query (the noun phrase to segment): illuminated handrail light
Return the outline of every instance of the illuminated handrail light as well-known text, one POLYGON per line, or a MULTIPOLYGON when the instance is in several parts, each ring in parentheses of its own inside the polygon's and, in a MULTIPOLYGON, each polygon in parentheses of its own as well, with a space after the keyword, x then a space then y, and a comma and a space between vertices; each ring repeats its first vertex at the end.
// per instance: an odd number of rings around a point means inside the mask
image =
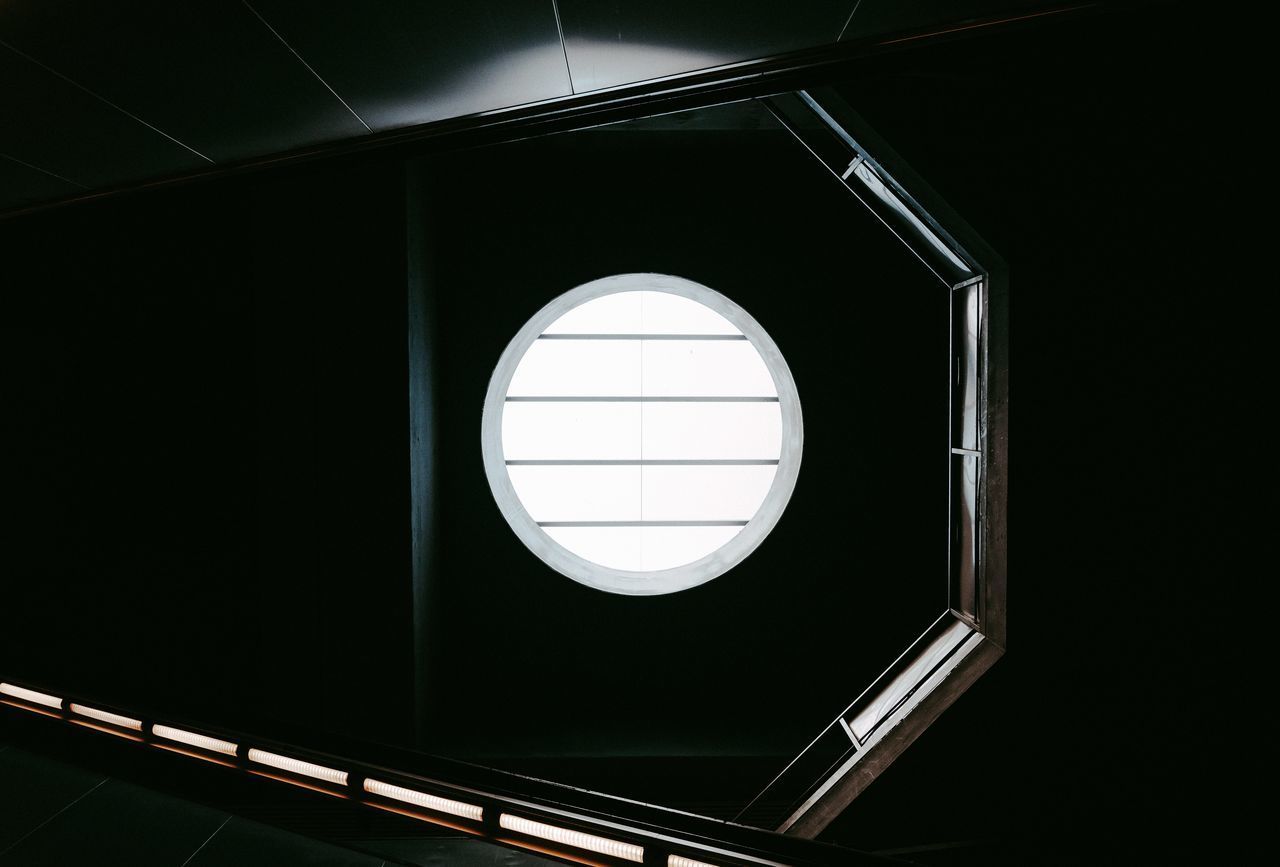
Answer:
POLYGON ((157 724, 152 726, 152 733, 157 737, 182 743, 205 750, 231 756, 235 756, 237 749, 237 744, 226 741, 164 725, 157 724))
POLYGON ((250 749, 248 753, 248 759, 253 762, 270 766, 295 774, 306 776, 343 786, 347 785, 348 779, 347 772, 334 769, 292 758, 257 749, 250 749))
POLYGON ((668 867, 717 867, 715 865, 678 855, 668 855, 667 863, 668 867))
POLYGON ((477 821, 483 821, 483 809, 479 806, 435 796, 372 779, 365 779, 363 787, 366 792, 433 810, 477 821))
POLYGON ((638 863, 644 863, 644 848, 641 846, 542 823, 509 814, 503 813, 500 817, 499 823, 502 828, 564 845, 582 849, 613 857, 638 863))
POLYGON ((70 703, 68 707, 70 711, 78 715, 90 718, 126 729, 141 732, 143 725, 141 721, 124 716, 74 703, 70 703))
POLYGON ((54 696, 17 686, 6 683, 0 683, 0 693, 31 703, 45 706, 58 710, 62 710, 62 699, 54 696))

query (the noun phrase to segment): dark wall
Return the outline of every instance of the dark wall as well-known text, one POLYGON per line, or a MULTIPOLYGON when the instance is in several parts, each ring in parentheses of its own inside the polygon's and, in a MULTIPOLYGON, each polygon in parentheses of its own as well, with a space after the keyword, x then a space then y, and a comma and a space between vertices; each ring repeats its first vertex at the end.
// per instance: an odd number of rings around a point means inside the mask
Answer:
MULTIPOLYGON (((888 471, 924 443, 928 411, 889 384, 928 373, 927 327, 917 348, 882 326, 934 315, 859 274, 900 274, 855 212, 829 199, 806 163, 775 162, 777 140, 710 144, 693 159, 660 134, 643 145, 566 138, 425 162, 435 200, 431 280, 439 382, 438 539, 430 585, 430 734, 456 751, 577 753, 775 751, 819 727, 853 693, 821 691, 843 661, 863 665, 870 630, 900 628, 838 579, 925 573, 933 553, 900 542, 932 517, 888 471), (651 269, 683 273, 739 299, 774 336, 795 370, 811 439, 793 510, 742 570, 672 599, 613 600, 535 564, 502 523, 481 476, 477 429, 488 366, 526 318, 558 292, 608 272, 651 269), (839 512, 828 494, 864 472, 894 509, 839 512), (888 544, 809 554, 809 522, 833 532, 890 535, 888 544), (844 353, 856 356, 860 402, 835 404, 844 353), (825 478, 827 464, 847 455, 846 478, 825 478)), ((1007 655, 836 823, 829 837, 862 848, 961 843, 921 863, 1076 863, 1168 856, 1207 823, 1188 821, 1213 776, 1197 708, 1217 684, 1221 639, 1243 587, 1237 489, 1227 462, 1244 411, 1228 385, 1241 369, 1242 322, 1256 316, 1258 291, 1225 238, 1223 184, 1200 173, 1199 156, 1237 153, 1220 101, 1227 77, 1188 47, 1206 40, 1204 17, 1174 12, 1096 17, 879 56, 840 82, 848 100, 1010 263, 1013 347, 1010 629, 1007 655)), ((182 707, 297 720, 386 739, 408 738, 411 681, 403 209, 399 169, 375 165, 268 175, 81 206, 2 225, 6 630, 0 630, 6 672, 150 700, 156 687, 182 707)), ((617 789, 642 787, 644 771, 600 776, 617 789)))
POLYGON ((1207 863, 1198 845, 1222 845, 1223 757, 1208 743, 1206 709, 1228 680, 1239 639, 1231 627, 1252 591, 1239 517, 1249 506, 1234 464, 1239 457, 1246 320, 1258 310, 1258 282, 1234 232, 1231 185, 1194 169, 1201 155, 1237 178, 1248 175, 1229 99, 1238 82, 1212 51, 1220 28, 1189 7, 1165 6, 1140 15, 1111 15, 887 57, 840 85, 849 102, 1009 261, 1012 347, 1009 648, 1007 655, 839 819, 829 836, 869 848, 943 842, 957 848, 908 856, 926 863, 1207 863))
POLYGON ((404 455, 387 444, 404 431, 405 339, 401 169, 372 164, 317 173, 299 172, 136 195, 4 223, 0 231, 5 266, 3 308, 4 478, 3 567, 8 617, 0 636, 5 672, 115 702, 250 726, 260 716, 384 736, 408 730, 406 683, 408 609, 404 455), (353 714, 348 698, 367 693, 394 708, 377 718, 353 714), (388 622, 393 627, 382 642, 362 638, 388 622))

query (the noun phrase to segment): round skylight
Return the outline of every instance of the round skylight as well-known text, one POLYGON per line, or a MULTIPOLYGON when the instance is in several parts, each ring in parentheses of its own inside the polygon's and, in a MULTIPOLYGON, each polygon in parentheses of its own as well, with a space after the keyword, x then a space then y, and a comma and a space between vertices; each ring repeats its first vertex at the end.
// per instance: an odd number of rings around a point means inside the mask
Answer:
POLYGON ((776 345, 750 315, 720 293, 688 280, 660 274, 626 274, 593 281, 556 298, 533 317, 507 346, 490 381, 482 426, 483 454, 489 483, 503 515, 526 546, 551 567, 580 583, 615 593, 650 595, 687 589, 722 575, 750 554, 776 524, 795 486, 802 448, 802 420, 794 381, 776 345))

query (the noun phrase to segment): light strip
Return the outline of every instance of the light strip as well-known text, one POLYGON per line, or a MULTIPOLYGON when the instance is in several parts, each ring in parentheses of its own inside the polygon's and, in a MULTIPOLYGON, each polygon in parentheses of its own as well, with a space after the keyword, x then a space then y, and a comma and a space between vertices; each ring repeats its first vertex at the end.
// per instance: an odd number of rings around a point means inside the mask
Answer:
POLYGON ((209 751, 231 756, 235 756, 237 749, 237 744, 226 741, 168 726, 157 724, 152 726, 152 733, 157 737, 182 743, 209 751))
POLYGON ((435 796, 372 779, 365 779, 363 786, 364 790, 369 793, 476 821, 483 821, 483 809, 479 806, 435 796))
POLYGON ((17 686, 6 683, 0 683, 0 693, 8 695, 34 704, 38 704, 58 710, 62 710, 62 699, 54 696, 17 686))
POLYGON ((78 704, 72 703, 68 705, 70 711, 76 714, 111 724, 119 727, 142 732, 142 721, 78 704))
POLYGON ((644 848, 638 845, 610 839, 578 831, 558 827, 504 813, 500 817, 499 823, 502 828, 519 833, 625 860, 640 863, 644 862, 644 848))
POLYGON ((678 855, 669 855, 667 861, 668 867, 717 867, 715 865, 678 855))
POLYGON ((295 774, 307 776, 343 786, 347 785, 348 776, 347 772, 326 767, 257 749, 250 749, 247 756, 250 761, 274 767, 295 774))

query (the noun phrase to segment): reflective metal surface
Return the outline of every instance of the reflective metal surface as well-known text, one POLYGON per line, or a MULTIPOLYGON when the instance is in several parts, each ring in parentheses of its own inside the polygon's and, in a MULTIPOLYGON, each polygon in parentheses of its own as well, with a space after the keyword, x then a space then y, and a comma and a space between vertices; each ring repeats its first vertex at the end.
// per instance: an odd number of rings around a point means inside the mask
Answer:
POLYGON ((980 281, 963 285, 953 291, 953 349, 956 374, 953 395, 953 448, 971 451, 979 450, 979 407, 978 403, 979 387, 978 377, 979 353, 979 328, 982 285, 980 281))
POLYGON ((980 455, 952 455, 952 534, 950 551, 952 575, 952 608, 972 617, 976 615, 976 590, 978 559, 977 501, 979 487, 980 455))
POLYGON ((321 4, 291 0, 248 0, 265 21, 375 130, 416 124, 566 95, 571 91, 553 3, 549 0, 492 0, 460 4, 385 2, 365 4, 321 4))
POLYGON ((943 282, 949 286, 974 276, 974 266, 965 252, 911 196, 851 133, 852 113, 837 100, 829 99, 822 103, 807 91, 770 97, 765 103, 812 154, 943 282), (837 118, 833 112, 845 115, 837 118))
POLYGON ((576 92, 603 88, 831 43, 837 39, 856 0, 801 0, 787 4, 784 9, 770 3, 712 0, 698 4, 636 2, 600 3, 589 0, 557 0, 564 32, 565 46, 576 92))
POLYGON ((802 803, 796 803, 778 829, 804 836, 816 835, 893 760, 1004 651, 1005 441, 1007 434, 1007 316, 1004 305, 1003 263, 833 92, 801 92, 768 98, 765 103, 835 180, 851 191, 942 283, 951 300, 950 461, 949 610, 742 812, 740 820, 761 820, 803 789, 815 763, 806 756, 830 738, 837 725, 843 728, 855 750, 811 784, 802 803), (998 327, 993 338, 988 328, 987 292, 997 282, 1000 300, 992 315, 998 327), (979 250, 990 265, 986 269, 965 248, 979 250), (989 439, 997 445, 993 455, 985 454, 989 439), (990 563, 983 558, 986 546, 992 548, 990 563))

